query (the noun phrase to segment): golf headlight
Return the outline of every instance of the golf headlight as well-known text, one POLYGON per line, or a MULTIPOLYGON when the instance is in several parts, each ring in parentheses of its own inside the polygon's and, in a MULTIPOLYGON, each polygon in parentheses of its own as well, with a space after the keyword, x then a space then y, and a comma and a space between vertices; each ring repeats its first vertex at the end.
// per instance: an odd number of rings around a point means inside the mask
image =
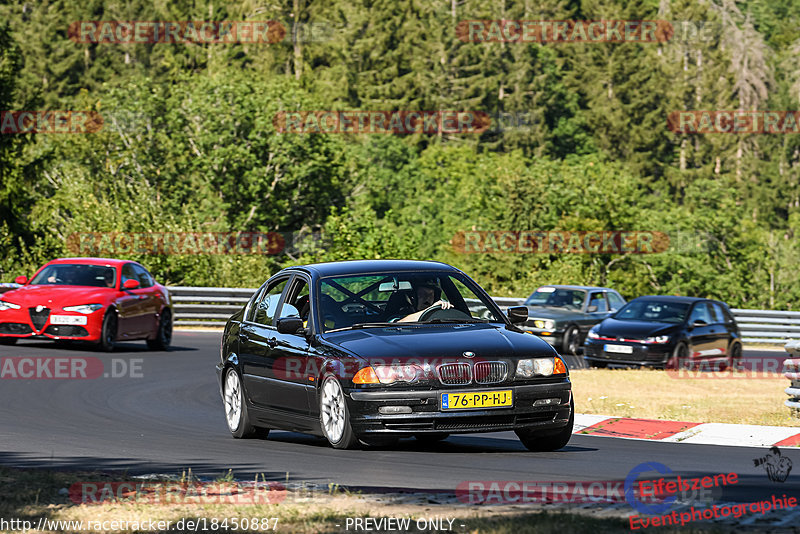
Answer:
POLYGON ((591 339, 597 339, 600 337, 596 330, 596 327, 594 327, 588 332, 587 337, 591 339))
POLYGON ((64 311, 77 312, 86 314, 90 314, 99 309, 103 308, 103 304, 83 304, 85 305, 69 306, 63 308, 64 311))
POLYGON ((417 381, 422 371, 421 367, 414 364, 408 365, 377 365, 373 366, 374 372, 381 384, 390 384, 396 382, 404 382, 411 383, 417 381))
POLYGON ((535 376, 550 376, 554 374, 563 374, 567 372, 564 362, 558 357, 552 357, 548 358, 536 358, 519 360, 517 364, 516 377, 521 378, 531 378, 535 376))
POLYGON ((669 340, 669 336, 665 335, 661 335, 663 336, 659 336, 649 337, 644 340, 645 343, 652 344, 663 344, 668 342, 669 340))
POLYGON ((3 311, 11 309, 18 309, 21 307, 20 306, 9 302, 0 300, 0 311, 3 311))

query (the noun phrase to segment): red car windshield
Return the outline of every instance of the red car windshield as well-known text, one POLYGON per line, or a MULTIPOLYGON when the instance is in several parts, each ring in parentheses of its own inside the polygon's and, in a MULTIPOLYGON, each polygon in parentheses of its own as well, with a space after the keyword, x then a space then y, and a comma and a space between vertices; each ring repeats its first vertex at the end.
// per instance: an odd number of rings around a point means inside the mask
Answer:
POLYGON ((54 264, 46 267, 35 276, 30 282, 31 285, 62 285, 77 286, 100 287, 115 287, 116 283, 116 269, 108 266, 79 264, 54 264))

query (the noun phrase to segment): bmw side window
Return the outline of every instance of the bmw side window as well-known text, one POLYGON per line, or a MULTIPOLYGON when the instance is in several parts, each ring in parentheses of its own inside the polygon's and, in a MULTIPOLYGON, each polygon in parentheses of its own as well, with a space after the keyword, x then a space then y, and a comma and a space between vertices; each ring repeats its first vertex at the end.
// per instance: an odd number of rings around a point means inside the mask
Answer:
POLYGON ((260 299, 256 304, 252 322, 268 326, 272 326, 281 296, 289 279, 284 279, 275 283, 266 290, 262 295, 260 299))
POLYGON ((151 277, 147 271, 142 267, 135 264, 131 264, 136 275, 138 280, 140 281, 141 287, 146 288, 153 286, 153 281, 151 277))
POLYGON ((135 272, 133 268, 133 264, 128 263, 123 266, 121 274, 121 283, 124 284, 128 280, 135 280, 139 281, 139 279, 135 272))
POLYGON ((281 317, 297 316, 306 321, 308 317, 310 309, 309 290, 308 285, 304 279, 300 278, 296 278, 293 288, 287 298, 286 302, 281 311, 281 317))
POLYGON ((609 302, 610 310, 615 311, 621 308, 625 304, 623 299, 617 294, 613 292, 608 292, 607 294, 609 302))
POLYGON ((245 321, 253 322, 253 318, 256 308, 256 303, 260 300, 260 296, 265 290, 266 283, 255 292, 248 304, 246 312, 245 321))

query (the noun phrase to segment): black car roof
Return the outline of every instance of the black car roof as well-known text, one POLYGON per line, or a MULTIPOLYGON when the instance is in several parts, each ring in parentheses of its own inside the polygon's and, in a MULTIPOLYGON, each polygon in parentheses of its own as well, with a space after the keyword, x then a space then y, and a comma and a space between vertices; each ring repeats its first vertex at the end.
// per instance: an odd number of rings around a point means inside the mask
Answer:
POLYGON ((318 277, 353 275, 364 273, 386 273, 404 271, 408 272, 415 271, 434 271, 459 272, 459 270, 445 263, 430 261, 402 260, 349 260, 303 265, 288 268, 284 271, 301 270, 318 277))
POLYGON ((573 285, 551 284, 544 284, 537 287, 537 290, 542 287, 551 287, 568 289, 585 290, 593 291, 594 290, 601 290, 603 291, 608 290, 612 291, 617 292, 617 290, 611 288, 605 287, 589 286, 573 285))
POLYGON ((716 301, 712 299, 697 297, 678 296, 670 295, 644 295, 632 300, 647 299, 657 299, 667 301, 690 303, 701 301, 716 301))

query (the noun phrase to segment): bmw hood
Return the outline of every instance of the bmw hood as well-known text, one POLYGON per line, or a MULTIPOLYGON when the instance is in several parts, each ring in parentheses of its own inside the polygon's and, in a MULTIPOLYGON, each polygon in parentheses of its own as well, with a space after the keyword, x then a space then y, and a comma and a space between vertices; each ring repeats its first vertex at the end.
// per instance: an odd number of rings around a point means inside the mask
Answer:
POLYGON ((326 340, 372 363, 402 363, 416 360, 437 361, 444 359, 471 357, 481 360, 500 358, 518 358, 555 356, 556 352, 548 343, 533 335, 487 324, 469 324, 467 325, 422 325, 395 327, 369 328, 328 333, 324 335, 326 340))

